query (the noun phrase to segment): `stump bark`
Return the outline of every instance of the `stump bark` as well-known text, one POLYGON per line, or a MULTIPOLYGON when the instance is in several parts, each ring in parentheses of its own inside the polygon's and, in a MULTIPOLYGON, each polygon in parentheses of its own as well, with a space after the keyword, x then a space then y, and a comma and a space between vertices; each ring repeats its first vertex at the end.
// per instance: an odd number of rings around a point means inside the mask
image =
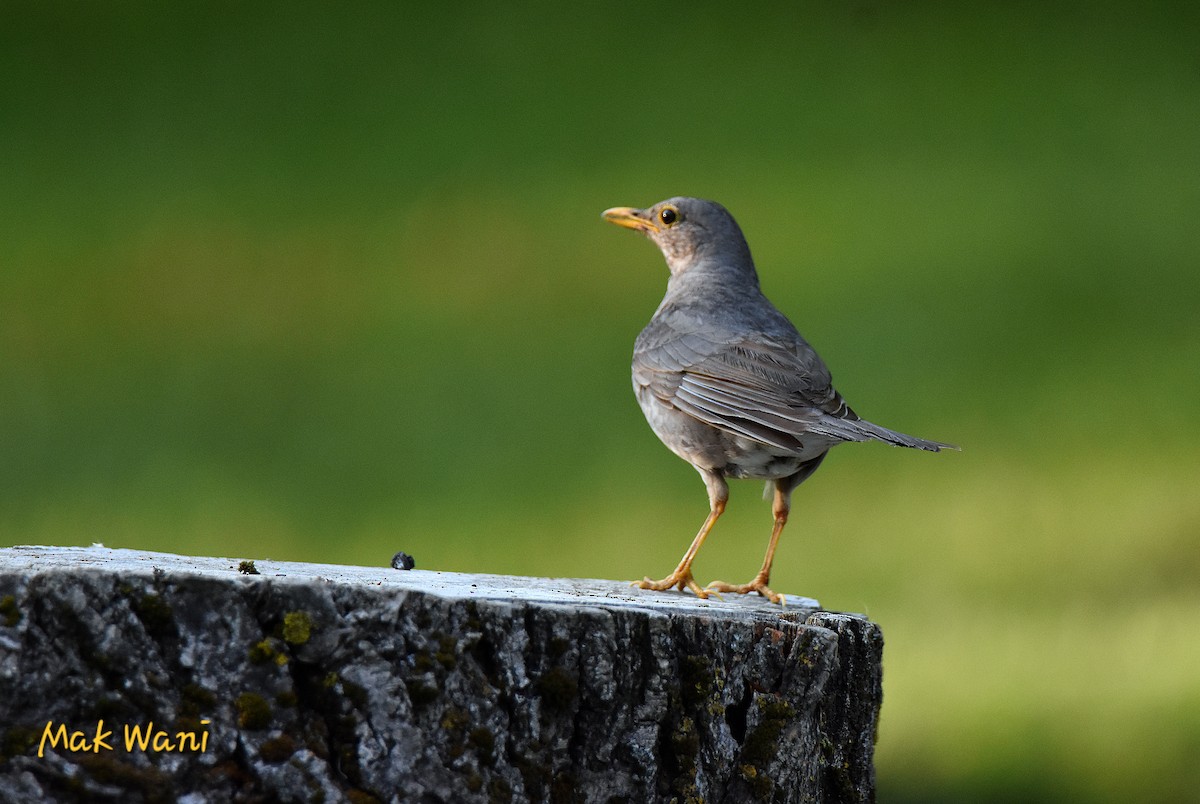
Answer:
POLYGON ((689 594, 647 592, 610 581, 529 578, 181 556, 100 548, 19 547, 0 550, 0 800, 174 801, 664 802, 873 801, 872 753, 881 697, 882 632, 862 616, 822 612, 813 600, 792 597, 783 609, 754 597, 699 600, 689 594))

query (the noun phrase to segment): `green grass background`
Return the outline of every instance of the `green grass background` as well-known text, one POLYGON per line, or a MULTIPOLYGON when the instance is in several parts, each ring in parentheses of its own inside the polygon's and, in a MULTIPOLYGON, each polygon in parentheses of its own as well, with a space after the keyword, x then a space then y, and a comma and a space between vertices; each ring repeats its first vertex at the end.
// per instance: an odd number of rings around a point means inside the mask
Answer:
MULTIPOLYGON (((668 572, 707 510, 701 480, 648 432, 629 390, 630 345, 660 300, 667 270, 649 242, 600 221, 601 209, 686 194, 719 199, 738 216, 755 252, 765 290, 822 352, 846 397, 864 417, 907 432, 962 444, 962 454, 932 455, 859 444, 841 448, 797 495, 772 585, 876 619, 886 632, 885 701, 877 757, 881 801, 1198 801, 1200 766, 1200 15, 1193 4, 853 2, 736 9, 728 3, 459 5, 3 2, 0 18, 0 543, 92 544, 216 555, 381 565, 402 548, 427 569, 626 579, 668 572)), ((743 482, 696 566, 699 579, 748 580, 770 533, 759 484, 743 482)))

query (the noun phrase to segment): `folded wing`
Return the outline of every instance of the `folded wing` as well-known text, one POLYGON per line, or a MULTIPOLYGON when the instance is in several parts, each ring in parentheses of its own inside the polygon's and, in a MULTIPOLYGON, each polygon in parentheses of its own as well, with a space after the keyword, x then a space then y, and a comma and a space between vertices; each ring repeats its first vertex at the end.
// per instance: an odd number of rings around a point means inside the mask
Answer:
POLYGON ((808 344, 799 339, 793 341, 763 338, 718 342, 694 333, 680 333, 668 339, 640 341, 634 355, 634 381, 663 402, 711 426, 781 449, 799 451, 813 436, 832 441, 859 441, 876 440, 895 445, 937 451, 953 446, 902 434, 860 419, 833 387, 828 369, 808 344))

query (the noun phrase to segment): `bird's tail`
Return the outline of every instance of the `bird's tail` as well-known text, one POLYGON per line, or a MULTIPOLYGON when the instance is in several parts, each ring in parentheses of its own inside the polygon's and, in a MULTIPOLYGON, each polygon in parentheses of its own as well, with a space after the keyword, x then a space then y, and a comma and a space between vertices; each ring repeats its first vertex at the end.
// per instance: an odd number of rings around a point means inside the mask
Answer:
POLYGON ((809 427, 812 431, 849 441, 862 441, 875 440, 893 445, 935 452, 946 450, 961 450, 957 445, 919 438, 888 429, 862 419, 853 419, 830 416, 822 416, 815 426, 809 427))

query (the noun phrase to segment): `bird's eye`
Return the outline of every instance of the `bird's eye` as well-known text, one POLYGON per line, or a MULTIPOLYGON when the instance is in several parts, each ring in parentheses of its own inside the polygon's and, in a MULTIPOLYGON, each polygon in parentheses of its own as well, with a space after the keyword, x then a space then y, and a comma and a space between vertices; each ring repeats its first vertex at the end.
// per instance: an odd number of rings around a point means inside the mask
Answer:
POLYGON ((668 206, 663 208, 660 212, 659 216, 664 225, 670 226, 676 222, 679 217, 676 209, 668 206))

